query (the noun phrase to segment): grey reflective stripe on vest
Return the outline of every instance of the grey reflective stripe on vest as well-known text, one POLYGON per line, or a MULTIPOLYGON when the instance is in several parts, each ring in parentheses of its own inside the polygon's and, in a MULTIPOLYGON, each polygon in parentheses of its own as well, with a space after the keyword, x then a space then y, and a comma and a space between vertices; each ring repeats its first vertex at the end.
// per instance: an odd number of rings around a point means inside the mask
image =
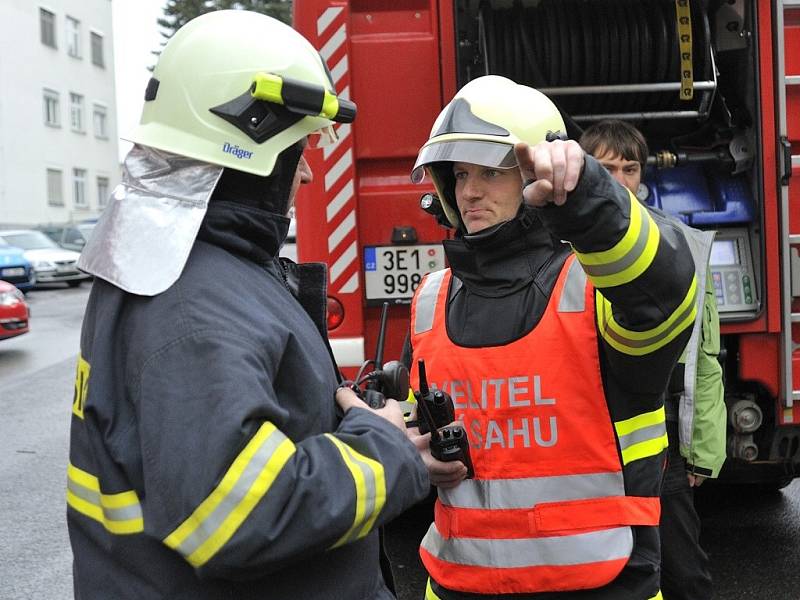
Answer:
POLYGON ((697 283, 697 313, 685 354, 684 391, 679 404, 679 438, 681 446, 688 447, 692 446, 695 399, 696 372, 700 338, 705 311, 704 310, 707 271, 711 248, 716 231, 700 231, 679 223, 682 232, 686 240, 693 258, 697 283))
POLYGON ((578 260, 575 258, 570 266, 566 278, 559 302, 558 312, 583 312, 585 308, 585 300, 586 274, 578 260))
POLYGON ((464 480, 454 488, 448 489, 438 488, 439 500, 445 505, 454 507, 497 510, 508 509, 529 508, 541 503, 608 497, 624 496, 625 492, 622 472, 511 479, 481 480, 472 479, 464 480))
POLYGON ((433 523, 420 545, 437 558, 456 564, 495 568, 508 568, 579 565, 628 558, 633 548, 632 530, 628 526, 593 532, 562 536, 516 539, 443 538, 433 523))
POLYGON ((438 295, 447 270, 444 269, 427 274, 420 290, 417 292, 415 309, 416 311, 413 327, 413 333, 418 334, 423 333, 432 329, 438 295))

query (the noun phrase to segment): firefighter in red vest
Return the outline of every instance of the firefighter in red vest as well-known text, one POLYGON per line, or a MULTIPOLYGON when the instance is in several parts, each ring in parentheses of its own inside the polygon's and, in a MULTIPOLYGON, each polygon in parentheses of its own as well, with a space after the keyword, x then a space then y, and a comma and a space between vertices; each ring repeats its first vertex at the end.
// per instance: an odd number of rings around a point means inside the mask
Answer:
POLYGON ((565 126, 556 107, 540 92, 497 76, 485 76, 468 83, 442 111, 418 157, 411 179, 419 183, 427 173, 437 190, 445 216, 457 230, 456 239, 443 241, 450 268, 427 275, 415 293, 411 313, 412 386, 418 390, 417 360, 424 359, 429 383, 449 393, 469 441, 475 477, 468 480, 462 462, 441 462, 430 456, 430 436, 409 430, 438 489, 434 521, 421 543, 420 555, 430 576, 425 598, 447 600, 481 598, 659 600, 659 490, 668 442, 662 394, 674 364, 688 341, 698 304, 693 263, 685 237, 658 215, 649 213, 574 141, 564 141, 565 126))

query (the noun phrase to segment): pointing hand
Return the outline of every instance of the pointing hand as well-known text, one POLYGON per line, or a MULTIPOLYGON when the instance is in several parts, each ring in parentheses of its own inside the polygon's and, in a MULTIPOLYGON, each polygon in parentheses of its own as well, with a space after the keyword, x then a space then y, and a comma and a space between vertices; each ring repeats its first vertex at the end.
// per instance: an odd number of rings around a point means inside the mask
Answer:
POLYGON ((550 203, 562 206, 567 198, 567 194, 575 189, 584 165, 584 152, 576 141, 570 140, 566 141, 557 140, 550 142, 542 142, 532 147, 525 143, 517 143, 514 149, 523 180, 530 183, 523 190, 524 202, 536 207, 543 207, 550 203))

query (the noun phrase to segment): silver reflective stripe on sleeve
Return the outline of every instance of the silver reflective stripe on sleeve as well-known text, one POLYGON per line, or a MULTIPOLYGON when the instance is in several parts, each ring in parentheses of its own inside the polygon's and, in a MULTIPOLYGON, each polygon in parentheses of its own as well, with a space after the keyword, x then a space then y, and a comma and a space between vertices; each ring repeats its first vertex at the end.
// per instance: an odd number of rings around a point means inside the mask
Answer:
POLYGON ((68 465, 67 502, 68 506, 83 515, 98 522, 110 533, 121 535, 141 533, 144 529, 142 508, 137 493, 133 490, 127 490, 109 494, 102 493, 98 477, 77 467, 69 461, 68 465))
POLYGON ((624 466, 633 461, 657 455, 667 448, 667 441, 665 409, 662 405, 656 410, 640 414, 623 421, 613 422, 619 443, 624 466))
POLYGON ((340 453, 352 477, 356 495, 354 520, 349 529, 332 547, 337 547, 363 537, 371 531, 374 524, 386 501, 386 488, 385 473, 382 465, 377 461, 358 452, 331 433, 324 435, 334 444, 340 453))
POLYGON ((446 271, 445 269, 428 273, 422 286, 417 295, 416 302, 416 313, 413 328, 413 333, 418 334, 423 333, 432 329, 437 299, 446 271))
POLYGON ((439 488, 439 499, 444 505, 461 508, 490 509, 494 510, 528 508, 541 503, 621 496, 625 496, 623 476, 621 472, 494 480, 463 480, 456 488, 446 489, 439 488))
POLYGON ((265 422, 235 459, 217 486, 210 494, 181 525, 164 540, 165 545, 182 554, 193 567, 200 567, 213 557, 236 532, 255 507, 268 492, 283 468, 296 451, 294 444, 270 422, 265 422))
POLYGON ((642 256, 649 240, 651 226, 656 228, 656 225, 649 216, 645 209, 637 201, 632 206, 631 211, 638 210, 641 220, 641 226, 634 242, 630 249, 616 260, 602 264, 588 264, 584 265, 585 271, 592 277, 606 277, 619 274, 625 271, 635 264, 642 256))
POLYGON ((127 506, 117 507, 110 507, 104 505, 103 495, 99 492, 82 486, 71 480, 68 481, 67 489, 77 497, 100 508, 104 517, 104 522, 115 522, 128 521, 142 518, 142 511, 139 503, 132 504, 127 506))
POLYGON ((601 334, 614 348, 620 351, 635 355, 640 355, 652 352, 664 346, 686 328, 689 322, 693 322, 696 314, 696 292, 697 288, 696 277, 693 277, 693 281, 683 301, 667 319, 656 327, 646 331, 635 331, 624 328, 615 321, 613 308, 610 301, 598 293, 596 297, 598 326, 601 334))
POLYGON ((578 260, 573 260, 569 268, 559 302, 558 312, 583 312, 585 308, 585 300, 586 274, 578 260))
POLYGON ((660 423, 648 427, 636 430, 628 434, 619 437, 620 450, 624 452, 628 449, 636 444, 662 438, 666 433, 666 428, 665 423, 660 423))
POLYGON ((421 542, 422 547, 440 560, 458 564, 494 568, 519 568, 543 566, 557 566, 580 565, 629 558, 633 547, 633 536, 629 526, 573 535, 538 538, 512 539, 443 538, 433 524, 421 542))

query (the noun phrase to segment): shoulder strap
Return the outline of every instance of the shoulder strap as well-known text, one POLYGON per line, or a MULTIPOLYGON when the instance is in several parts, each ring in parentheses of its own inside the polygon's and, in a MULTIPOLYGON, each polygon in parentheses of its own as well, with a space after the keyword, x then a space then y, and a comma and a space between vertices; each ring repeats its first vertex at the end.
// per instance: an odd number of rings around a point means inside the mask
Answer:
POLYGON ((432 329, 436 308, 437 301, 441 287, 450 269, 442 269, 442 270, 431 272, 426 275, 413 299, 414 305, 414 320, 412 324, 412 334, 417 335, 423 333, 432 329))

